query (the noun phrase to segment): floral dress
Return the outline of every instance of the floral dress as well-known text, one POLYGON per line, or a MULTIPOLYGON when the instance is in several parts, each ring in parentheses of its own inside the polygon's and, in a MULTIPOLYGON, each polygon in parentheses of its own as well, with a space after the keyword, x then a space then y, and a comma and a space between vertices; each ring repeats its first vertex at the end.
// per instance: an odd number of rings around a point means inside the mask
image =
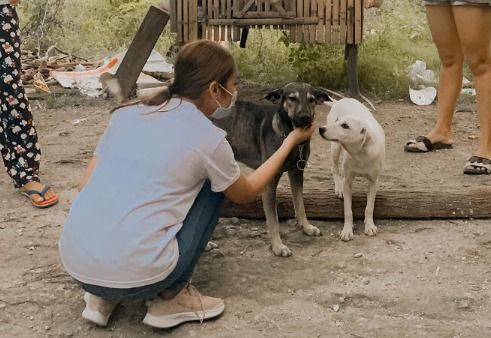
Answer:
POLYGON ((31 181, 39 181, 38 174, 41 155, 36 130, 34 126, 30 107, 21 80, 21 56, 18 17, 15 8, 9 5, 0 5, 0 150, 7 172, 13 179, 16 187, 19 188, 31 181))

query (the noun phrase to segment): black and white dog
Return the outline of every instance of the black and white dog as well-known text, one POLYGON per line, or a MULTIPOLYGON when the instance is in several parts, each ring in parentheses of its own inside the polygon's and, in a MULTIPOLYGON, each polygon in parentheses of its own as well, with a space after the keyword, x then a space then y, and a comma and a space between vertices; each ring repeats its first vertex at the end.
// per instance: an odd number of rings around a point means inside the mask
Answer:
MULTIPOLYGON (((237 160, 252 168, 257 168, 275 152, 281 145, 286 136, 296 127, 308 127, 314 122, 315 106, 330 100, 329 96, 321 90, 305 83, 293 82, 267 94, 265 98, 274 104, 261 104, 238 100, 230 116, 220 120, 212 119, 217 126, 225 130, 228 134, 227 138, 233 150, 237 160)), ((298 222, 303 228, 304 233, 310 236, 318 236, 322 233, 318 228, 310 224, 306 217, 302 194, 303 186, 303 172, 310 154, 310 141, 306 141, 298 146, 290 153, 281 170, 273 180, 265 189, 262 196, 264 210, 270 233, 272 249, 275 255, 287 257, 292 254, 289 248, 283 244, 280 235, 276 199, 276 191, 279 180, 284 172, 288 172, 296 215, 298 222)))

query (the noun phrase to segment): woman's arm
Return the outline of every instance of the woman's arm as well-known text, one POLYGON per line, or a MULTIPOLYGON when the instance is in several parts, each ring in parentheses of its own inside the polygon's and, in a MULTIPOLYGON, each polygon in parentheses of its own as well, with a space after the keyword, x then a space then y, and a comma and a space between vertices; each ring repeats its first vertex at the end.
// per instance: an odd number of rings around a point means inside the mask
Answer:
POLYGON ((94 155, 92 159, 90 161, 83 175, 81 180, 78 185, 78 190, 81 191, 90 178, 94 169, 96 166, 98 159, 98 157, 94 155))
POLYGON ((225 196, 236 203, 242 204, 254 201, 257 195, 261 193, 264 188, 278 173, 289 154, 298 144, 310 138, 315 129, 313 126, 307 129, 296 128, 289 134, 280 147, 273 155, 252 173, 247 176, 241 175, 237 181, 224 191, 225 196))

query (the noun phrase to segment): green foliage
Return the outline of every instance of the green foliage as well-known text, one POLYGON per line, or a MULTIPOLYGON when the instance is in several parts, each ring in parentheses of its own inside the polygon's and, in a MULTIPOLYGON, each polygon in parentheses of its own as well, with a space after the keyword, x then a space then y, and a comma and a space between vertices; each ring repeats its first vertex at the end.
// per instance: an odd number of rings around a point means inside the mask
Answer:
POLYGON ((296 79, 296 74, 288 59, 289 52, 289 48, 279 41, 283 38, 283 33, 275 30, 250 30, 246 48, 245 49, 239 48, 238 44, 234 43, 230 44, 230 49, 237 63, 241 79, 264 84, 275 85, 288 81, 292 81, 296 79))
MULTIPOLYGON (((122 49, 128 46, 144 17, 152 0, 29 0, 22 5, 22 18, 27 48, 33 49, 39 47, 43 50, 56 43, 59 48, 94 59, 122 49)), ((408 89, 407 67, 419 59, 425 61, 430 69, 438 70, 439 61, 427 26, 424 8, 420 0, 385 1, 380 10, 371 9, 365 11, 364 29, 364 40, 359 49, 359 78, 362 91, 371 95, 386 98, 398 98, 407 97, 408 89)), ((344 46, 317 44, 306 45, 289 43, 287 33, 274 30, 251 30, 246 49, 239 48, 237 44, 230 44, 230 48, 237 61, 241 78, 246 81, 274 86, 291 80, 300 80, 337 90, 344 90, 346 86, 346 66, 344 60, 344 46)), ((164 55, 175 40, 167 27, 156 47, 164 55)))
MULTIPOLYGON (((396 2, 385 2, 382 9, 365 11, 364 40, 359 49, 359 58, 358 67, 361 92, 384 98, 402 98, 408 95, 409 80, 407 76, 407 67, 419 59, 425 61, 430 69, 438 70, 439 61, 426 22, 425 11, 419 0, 400 0, 396 2)), ((346 86, 346 65, 344 61, 344 46, 320 44, 290 44, 284 34, 266 34, 261 36, 268 41, 259 43, 253 39, 246 50, 234 51, 243 77, 251 81, 264 82, 284 82, 297 79, 336 90, 344 90, 346 86)))
MULTIPOLYGON (((32 0, 25 2, 21 9, 26 41, 26 47, 35 47, 39 44, 43 50, 56 43, 58 47, 91 58, 103 56, 108 52, 121 50, 128 46, 144 18, 149 7, 154 1, 150 0, 86 0, 82 1, 76 0, 32 0), (44 13, 47 13, 47 19, 43 21, 44 13), (41 31, 44 33, 40 42, 41 31)), ((172 33, 167 28, 157 45, 158 50, 165 52, 173 41, 172 33)))

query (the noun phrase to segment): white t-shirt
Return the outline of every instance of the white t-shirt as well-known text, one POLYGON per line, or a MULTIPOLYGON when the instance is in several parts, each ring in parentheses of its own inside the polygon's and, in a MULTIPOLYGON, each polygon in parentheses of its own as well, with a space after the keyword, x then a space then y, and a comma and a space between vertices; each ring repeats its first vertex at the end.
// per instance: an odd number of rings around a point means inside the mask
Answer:
POLYGON ((239 178, 240 172, 229 143, 225 140, 226 132, 215 126, 191 103, 174 98, 161 111, 148 113, 153 108, 141 105, 122 108, 114 112, 109 124, 96 149, 98 161, 89 181, 73 202, 64 226, 59 245, 61 260, 67 272, 76 279, 84 283, 115 288, 129 288, 147 285, 163 280, 174 270, 179 255, 176 237, 189 210, 202 187, 205 180, 209 178, 213 192, 224 191, 239 178))

